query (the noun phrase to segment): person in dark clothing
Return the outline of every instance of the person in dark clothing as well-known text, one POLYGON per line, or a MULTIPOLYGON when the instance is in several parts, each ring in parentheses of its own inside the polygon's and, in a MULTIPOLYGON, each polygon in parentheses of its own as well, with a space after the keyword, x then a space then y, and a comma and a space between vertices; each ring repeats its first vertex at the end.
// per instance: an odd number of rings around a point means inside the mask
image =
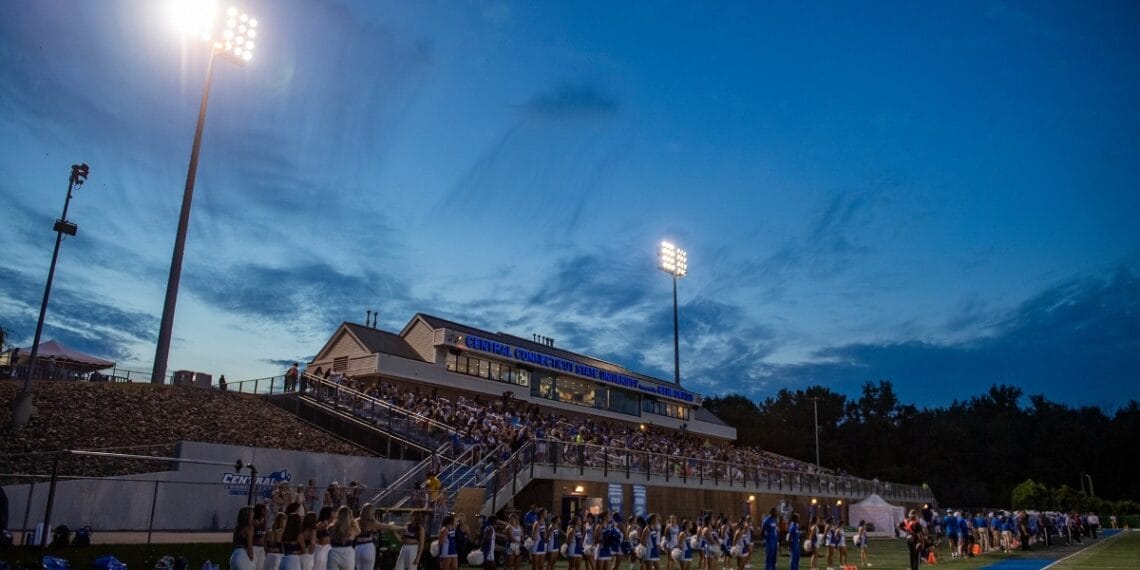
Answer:
POLYGON ((923 549, 925 542, 925 535, 922 527, 918 520, 917 511, 911 510, 906 521, 900 523, 899 527, 906 538, 909 558, 909 568, 912 570, 918 570, 920 555, 923 549))

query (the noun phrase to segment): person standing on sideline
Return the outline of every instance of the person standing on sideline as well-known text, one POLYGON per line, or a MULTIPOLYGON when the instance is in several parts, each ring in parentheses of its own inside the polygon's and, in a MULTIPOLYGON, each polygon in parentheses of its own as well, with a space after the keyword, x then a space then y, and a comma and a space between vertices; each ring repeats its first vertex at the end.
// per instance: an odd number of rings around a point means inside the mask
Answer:
POLYGON ((254 560, 253 540, 254 534, 253 512, 250 507, 246 506, 239 509, 232 538, 233 548, 229 563, 230 570, 254 570, 253 564, 254 560))
POLYGON ((856 533, 854 541, 855 547, 859 549, 860 555, 860 562, 866 567, 870 567, 871 565, 868 560, 868 551, 866 522, 864 520, 860 520, 856 533))
POLYGON ((917 512, 912 509, 909 513, 906 521, 900 523, 900 527, 906 537, 907 543, 910 570, 919 570, 919 560, 925 541, 922 527, 918 521, 917 512))
POLYGON ((799 570, 800 555, 802 546, 798 521, 799 520, 798 513, 792 513, 788 527, 788 540, 790 552, 790 570, 799 570))
POLYGON ((425 531, 422 521, 421 511, 412 511, 407 524, 403 527, 385 523, 381 525, 382 528, 400 535, 402 545, 395 566, 395 570, 416 570, 419 566, 424 547, 425 531))
POLYGON ((775 570, 778 553, 778 532, 777 511, 775 507, 770 509, 769 514, 762 522, 761 533, 765 546, 765 570, 775 570))

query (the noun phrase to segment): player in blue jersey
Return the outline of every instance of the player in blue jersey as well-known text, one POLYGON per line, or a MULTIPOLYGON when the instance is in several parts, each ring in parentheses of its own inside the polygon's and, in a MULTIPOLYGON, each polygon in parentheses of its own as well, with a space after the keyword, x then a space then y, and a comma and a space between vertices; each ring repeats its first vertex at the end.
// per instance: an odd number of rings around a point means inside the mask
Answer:
POLYGON ((800 555, 802 546, 800 533, 798 513, 792 513, 788 527, 788 538, 790 553, 790 570, 799 570, 800 555))
POLYGON ((774 507, 769 510, 769 515, 763 520, 761 528, 761 534, 763 538, 765 547, 765 570, 775 570, 778 553, 778 530, 777 511, 774 507))

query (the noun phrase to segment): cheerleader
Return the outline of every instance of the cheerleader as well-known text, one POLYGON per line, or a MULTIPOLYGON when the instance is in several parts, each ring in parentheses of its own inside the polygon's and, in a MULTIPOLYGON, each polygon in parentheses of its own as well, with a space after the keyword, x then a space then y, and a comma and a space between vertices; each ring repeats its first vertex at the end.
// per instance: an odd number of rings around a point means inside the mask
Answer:
POLYGON ((674 561, 671 555, 674 548, 678 548, 679 544, 679 538, 680 530, 677 524, 675 515, 669 515, 664 530, 664 549, 666 557, 666 570, 673 570, 674 561))
POLYGON ((313 570, 327 570, 327 566, 328 556, 331 549, 330 538, 330 528, 333 518, 333 511, 332 507, 323 507, 320 511, 316 525, 315 534, 315 544, 313 548, 313 570))
POLYGON ((698 566, 699 570, 708 570, 708 558, 707 554, 708 548, 708 537, 709 533, 708 522, 708 516, 702 518, 698 528, 696 553, 698 557, 698 566))
POLYGON ((438 538, 438 552, 439 566, 440 570, 458 570, 458 553, 456 541, 455 516, 450 513, 443 518, 440 531, 438 538))
POLYGON ((798 521, 799 520, 798 513, 792 513, 788 527, 788 539, 790 551, 790 563, 789 570, 799 570, 799 563, 802 545, 800 531, 798 521))
POLYGON ((594 562, 595 570, 613 570, 613 556, 616 549, 620 547, 621 533, 615 526, 614 521, 608 518, 608 513, 603 513, 595 526, 595 538, 594 542, 595 548, 594 562))
POLYGON ((355 539, 355 567, 364 570, 371 570, 375 567, 376 547, 374 540, 374 533, 381 530, 380 524, 376 517, 371 503, 365 503, 361 508, 357 524, 360 530, 355 539))
POLYGON ((742 552, 742 556, 744 559, 744 567, 750 567, 750 560, 753 550, 753 528, 750 516, 746 515, 742 520, 743 531, 742 552))
POLYGON ((651 514, 646 522, 646 526, 641 533, 644 535, 644 547, 646 550, 646 555, 642 565, 645 570, 659 570, 660 548, 660 531, 656 514, 651 514))
POLYGON ((825 522, 824 543, 827 548, 827 570, 833 570, 834 566, 833 563, 838 544, 837 542, 836 529, 834 522, 831 518, 827 518, 825 522))
POLYGON ((229 570, 254 570, 254 529, 253 512, 251 508, 247 506, 239 509, 232 537, 233 550, 229 562, 229 570))
POLYGON ((721 550, 721 561, 723 570, 729 570, 732 559, 732 548, 736 530, 735 526, 728 521, 725 517, 720 524, 721 550))
POLYGON ((549 539, 546 550, 546 568, 549 570, 554 570, 563 540, 562 531, 560 528, 560 522, 557 517, 550 516, 548 519, 548 526, 550 530, 549 539))
MULTIPOLYGON (((635 517, 631 516, 626 519, 625 534, 625 539, 622 543, 621 550, 621 554, 628 557, 629 563, 629 570, 634 570, 636 557, 636 548, 639 543, 638 528, 635 517)), ((620 567, 620 558, 616 565, 620 567)))
POLYGON ((517 514, 511 513, 508 518, 507 532, 508 536, 508 545, 506 553, 506 561, 505 570, 519 570, 520 566, 522 539, 522 528, 519 524, 519 520, 517 514))
POLYGON ((419 567, 422 554, 424 549, 425 531, 423 527, 420 511, 412 511, 407 524, 402 527, 391 524, 381 524, 380 527, 385 530, 397 533, 400 537, 402 545, 395 566, 395 570, 415 570, 419 567))
POLYGON ((584 533, 581 519, 576 519, 572 524, 567 527, 565 534, 566 554, 569 559, 568 570, 580 570, 583 552, 583 543, 584 533))
POLYGON ((812 540, 812 547, 811 570, 817 570, 818 561, 821 557, 821 552, 826 546, 825 539, 826 527, 825 523, 821 517, 814 517, 812 521, 812 525, 809 530, 812 540))
POLYGON ((481 532, 480 549, 483 558, 483 562, 482 566, 483 570, 495 570, 497 566, 495 558, 496 543, 495 516, 493 515, 484 520, 483 527, 481 532))
POLYGON ((281 540, 286 522, 287 522, 287 517, 284 512, 278 512, 274 518, 272 528, 266 533, 265 542, 265 559, 261 570, 279 570, 283 554, 281 540))
POLYGON ((868 559, 868 550, 866 524, 864 520, 860 520, 854 540, 855 547, 859 549, 860 555, 860 561, 863 566, 867 567, 871 566, 868 559))
POLYGON ((533 546, 531 550, 531 560, 532 570, 544 570, 547 541, 546 512, 545 508, 540 508, 537 512, 537 517, 530 530, 530 536, 533 546))
POLYGON ((839 564, 842 567, 847 565, 847 557, 848 551, 846 531, 846 521, 839 520, 835 530, 836 542, 839 553, 839 564))
POLYGON ((342 506, 337 509, 335 519, 330 528, 330 549, 327 562, 327 570, 355 570, 355 556, 354 549, 356 537, 359 533, 359 528, 350 508, 346 506, 342 506))
POLYGON ((583 560, 586 570, 594 570, 593 558, 593 552, 595 548, 594 537, 595 518, 593 514, 587 514, 582 529, 583 560))
POLYGON ((316 541, 317 512, 306 512, 302 520, 301 531, 301 540, 303 540, 304 548, 300 556, 301 570, 314 570, 314 556, 316 541))
POLYGON ((283 557, 280 564, 280 570, 302 570, 301 556, 308 550, 302 530, 303 519, 300 514, 296 512, 288 515, 280 540, 283 557))
POLYGON ((738 525, 733 540, 732 550, 736 556, 736 566, 737 570, 744 570, 744 566, 748 556, 748 547, 746 539, 746 526, 743 518, 738 525))
POLYGON ((697 526, 695 521, 682 521, 678 535, 678 547, 681 551, 681 555, 679 561, 679 566, 680 570, 691 570, 691 563, 694 551, 693 542, 697 540, 697 526))
POLYGON ((254 555, 253 566, 255 570, 262 570, 265 559, 265 546, 267 518, 267 505, 260 503, 253 507, 253 524, 254 528, 253 545, 253 551, 254 555))

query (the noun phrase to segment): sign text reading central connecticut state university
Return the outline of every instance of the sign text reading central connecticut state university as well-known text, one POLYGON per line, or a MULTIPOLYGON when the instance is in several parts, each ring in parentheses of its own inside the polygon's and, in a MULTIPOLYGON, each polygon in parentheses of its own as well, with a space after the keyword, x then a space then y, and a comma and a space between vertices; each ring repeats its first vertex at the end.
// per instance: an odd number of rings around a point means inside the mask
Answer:
POLYGON ((667 398, 691 403, 695 403, 697 399, 694 394, 664 385, 643 384, 636 378, 630 376, 601 369, 585 364, 518 347, 513 346, 472 335, 467 335, 464 340, 465 346, 470 349, 540 366, 549 369, 599 381, 667 398))

